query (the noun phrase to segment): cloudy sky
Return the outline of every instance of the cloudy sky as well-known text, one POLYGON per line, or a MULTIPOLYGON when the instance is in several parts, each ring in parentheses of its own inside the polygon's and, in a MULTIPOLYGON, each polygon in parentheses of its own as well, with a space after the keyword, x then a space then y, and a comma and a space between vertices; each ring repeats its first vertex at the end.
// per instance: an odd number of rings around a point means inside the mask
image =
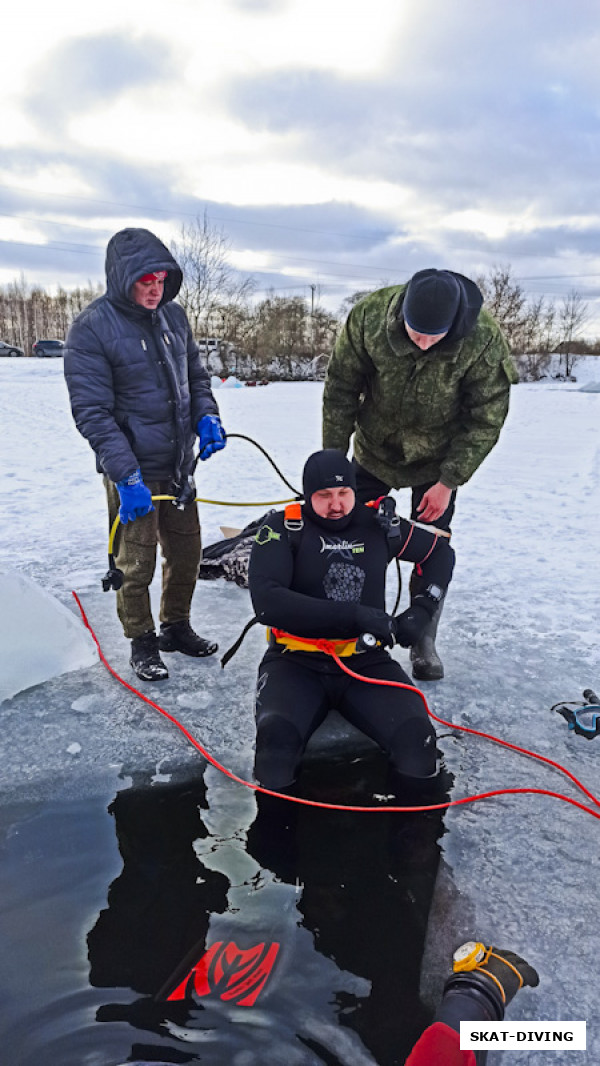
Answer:
POLYGON ((322 303, 334 310, 352 292, 404 280, 425 266, 447 267, 473 275, 506 265, 528 293, 558 301, 575 289, 590 303, 589 335, 600 336, 600 7, 596 0, 254 0, 107 0, 94 4, 21 0, 3 14, 0 201, 0 285, 24 274, 27 281, 49 287, 103 280, 104 245, 111 234, 126 225, 148 226, 168 243, 185 223, 204 215, 229 238, 231 264, 254 275, 258 291, 308 295, 315 284, 322 303))

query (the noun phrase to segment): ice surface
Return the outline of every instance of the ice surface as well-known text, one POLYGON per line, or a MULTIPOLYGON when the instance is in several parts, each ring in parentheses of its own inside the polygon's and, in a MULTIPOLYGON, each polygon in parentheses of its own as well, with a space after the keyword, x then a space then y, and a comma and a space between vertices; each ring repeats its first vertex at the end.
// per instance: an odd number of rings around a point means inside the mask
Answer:
MULTIPOLYGON (((440 648, 447 670, 443 682, 423 686, 433 711, 444 719, 493 733, 563 763, 591 789, 597 791, 600 737, 590 742, 573 735, 551 706, 560 700, 577 700, 585 687, 600 688, 598 533, 600 514, 600 397, 580 387, 598 378, 597 359, 577 363, 577 384, 552 382, 516 386, 500 442, 460 494, 452 535, 458 562, 440 630, 440 648)), ((540 971, 540 987, 520 993, 510 1008, 510 1018, 588 1020, 588 1050, 577 1058, 585 1066, 600 1062, 599 956, 595 918, 600 867, 600 821, 549 797, 521 795, 495 799, 449 811, 442 841, 446 873, 474 919, 468 930, 447 923, 448 947, 466 933, 524 953, 540 971)), ((103 492, 91 452, 72 425, 59 361, 4 360, 0 366, 0 415, 11 453, 0 474, 4 514, 0 567, 30 577, 72 611, 71 589, 77 589, 110 663, 130 681, 129 646, 116 619, 113 593, 102 593, 99 580, 106 569, 106 522, 103 492), (31 433, 31 410, 36 411, 36 434, 31 433)), ((2 704, 0 803, 14 802, 15 795, 50 794, 57 780, 84 795, 98 775, 120 765, 123 781, 167 777, 171 765, 197 768, 200 757, 170 722, 121 687, 98 661, 91 668, 58 676, 2 704), (75 743, 82 749, 74 756, 66 750, 75 743)), ((255 626, 225 671, 218 661, 169 656, 170 677, 157 698, 225 764, 243 776, 251 771, 254 734, 252 700, 257 663, 264 650, 264 634, 255 626)), ((225 429, 253 437, 266 447, 291 483, 298 486, 305 457, 320 446, 320 383, 281 383, 264 388, 219 390, 218 400, 225 429)), ((506 786, 546 788, 580 798, 576 789, 559 772, 492 744, 439 725, 440 746, 455 777, 454 797, 506 786)), ((246 442, 231 438, 226 449, 199 466, 196 483, 203 498, 264 503, 291 496, 264 458, 246 442)), ((191 617, 199 632, 219 641, 221 652, 232 643, 252 614, 247 591, 220 581, 199 583, 191 617)), ((220 538, 220 525, 243 527, 259 508, 200 506, 205 544, 220 538)), ((511 1052, 511 1066, 539 1062, 539 1053, 511 1052)), ((222 792, 237 802, 240 789, 224 781, 222 792)), ((399 510, 407 512, 408 493, 398 492, 399 510)), ((390 571, 388 601, 393 604, 396 580, 390 571)), ((405 667, 408 653, 398 648, 393 653, 405 667)), ((156 686, 145 685, 144 692, 157 699, 156 686)), ((158 575, 152 590, 157 604, 158 575)))
POLYGON ((21 691, 46 681, 58 675, 90 666, 97 661, 97 652, 91 636, 78 618, 52 595, 22 573, 6 573, 0 573, 0 703, 21 691))

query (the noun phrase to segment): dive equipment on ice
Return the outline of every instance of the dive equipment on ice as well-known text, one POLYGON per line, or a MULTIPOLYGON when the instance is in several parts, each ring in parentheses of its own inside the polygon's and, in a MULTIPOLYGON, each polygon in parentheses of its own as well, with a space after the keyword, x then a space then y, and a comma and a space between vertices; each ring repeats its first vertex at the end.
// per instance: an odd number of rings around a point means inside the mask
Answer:
POLYGON ((568 722, 568 728, 577 734, 582 736, 589 740, 600 734, 600 699, 591 688, 583 690, 583 697, 586 702, 582 705, 572 702, 568 702, 556 704, 551 708, 561 715, 568 722))

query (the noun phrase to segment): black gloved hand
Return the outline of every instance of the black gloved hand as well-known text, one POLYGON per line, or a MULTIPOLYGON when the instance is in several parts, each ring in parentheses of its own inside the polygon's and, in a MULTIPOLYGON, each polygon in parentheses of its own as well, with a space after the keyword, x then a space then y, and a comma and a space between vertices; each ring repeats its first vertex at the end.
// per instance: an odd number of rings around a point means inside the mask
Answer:
POLYGON ((384 611, 376 608, 362 606, 357 607, 357 630, 360 634, 369 633, 376 637, 384 646, 392 647, 395 642, 395 636, 394 627, 395 619, 384 611))
POLYGON ((418 642, 431 619, 431 615, 425 607, 415 601, 410 607, 392 620, 395 638, 402 647, 410 647, 418 642))
POLYGON ((464 946, 468 956, 470 950, 479 948, 480 958, 474 964, 457 970, 455 961, 455 971, 445 984, 443 998, 435 1017, 459 1031, 461 1020, 503 1020, 505 1008, 524 984, 535 988, 539 983, 539 977, 535 969, 516 953, 492 947, 486 949, 482 943, 470 942, 464 946))

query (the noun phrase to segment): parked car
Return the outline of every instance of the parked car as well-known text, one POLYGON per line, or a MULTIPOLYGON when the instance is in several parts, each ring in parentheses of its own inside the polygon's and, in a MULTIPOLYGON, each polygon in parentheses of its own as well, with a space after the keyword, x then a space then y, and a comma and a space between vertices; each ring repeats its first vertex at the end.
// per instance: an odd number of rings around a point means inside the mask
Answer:
POLYGON ((32 346, 33 354, 38 357, 58 357, 63 356, 64 342, 57 339, 43 339, 35 342, 32 346))
POLYGON ((0 357, 13 357, 24 356, 24 350, 17 346, 0 341, 0 357))

